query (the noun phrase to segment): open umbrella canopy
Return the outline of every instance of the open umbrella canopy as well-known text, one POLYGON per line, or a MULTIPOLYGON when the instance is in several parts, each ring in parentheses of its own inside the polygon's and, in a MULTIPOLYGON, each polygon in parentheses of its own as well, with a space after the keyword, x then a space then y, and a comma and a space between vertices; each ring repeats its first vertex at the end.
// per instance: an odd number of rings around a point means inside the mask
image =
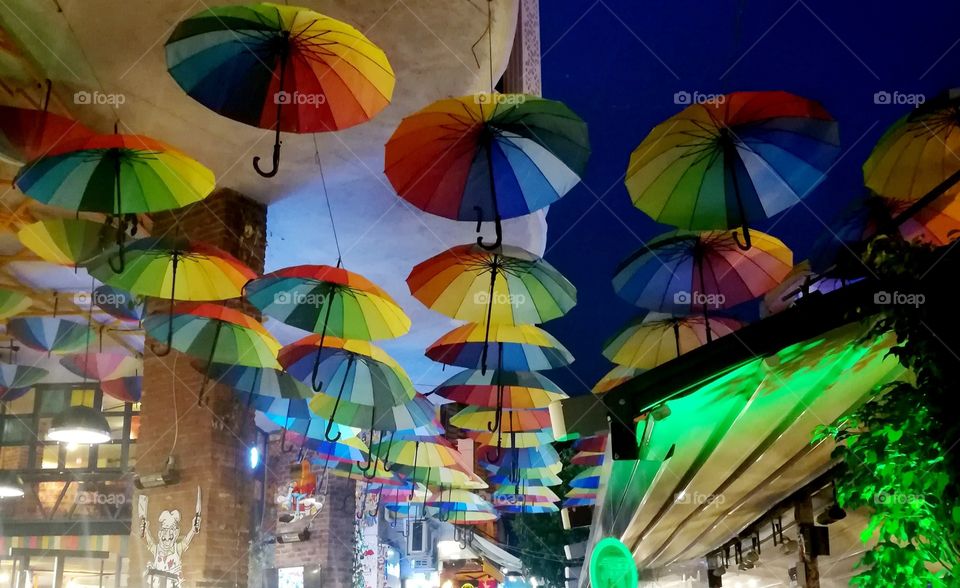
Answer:
POLYGON ((380 485, 399 486, 405 484, 405 480, 394 471, 385 469, 382 464, 378 464, 370 470, 366 471, 359 467, 356 462, 349 463, 343 462, 331 462, 327 470, 334 476, 380 485))
POLYGON ((469 432, 468 436, 472 438, 480 445, 497 445, 508 448, 526 448, 537 447, 554 442, 552 431, 548 429, 543 431, 508 433, 504 432, 501 437, 499 429, 492 432, 469 432))
POLYGON ((211 193, 215 184, 214 175, 210 170, 175 148, 146 136, 113 134, 95 136, 61 143, 56 150, 25 165, 15 179, 16 186, 25 194, 43 203, 74 211, 98 212, 116 216, 131 214, 156 212, 178 208, 203 199, 211 193))
POLYGON ((256 168, 266 178, 275 175, 279 159, 280 131, 302 133, 342 130, 370 120, 390 103, 395 83, 394 73, 383 51, 352 26, 305 8, 267 3, 211 7, 179 23, 166 43, 166 59, 170 74, 188 95, 218 114, 255 127, 276 130, 274 166, 268 173, 256 168))
POLYGON ((606 393, 623 383, 643 374, 646 370, 617 365, 604 375, 592 388, 592 393, 600 395, 606 393))
POLYGON ((396 463, 389 465, 390 469, 399 473, 409 482, 418 482, 428 486, 442 485, 458 489, 482 489, 488 486, 477 474, 468 473, 461 468, 447 467, 428 467, 420 466, 414 467, 396 463))
MULTIPOLYGON (((512 483, 516 483, 520 479, 534 479, 547 480, 557 476, 562 469, 562 462, 548 466, 540 467, 521 468, 511 471, 512 463, 508 462, 503 463, 499 462, 493 463, 487 460, 481 460, 480 464, 482 468, 492 475, 490 482, 494 482, 494 477, 498 477, 509 480, 512 483)), ((504 460, 517 453, 525 450, 521 448, 502 453, 504 460)))
POLYGON ((552 472, 559 472, 562 468, 560 457, 555 448, 549 444, 544 444, 539 446, 524 448, 518 448, 514 451, 505 452, 500 460, 493 462, 488 459, 488 452, 483 448, 478 448, 477 455, 480 466, 486 469, 498 469, 502 467, 509 467, 518 468, 521 472, 535 469, 544 468, 552 472))
POLYGON ((495 512, 489 512, 485 510, 471 510, 453 509, 445 513, 444 518, 445 521, 455 525, 482 525, 499 519, 499 514, 495 512))
POLYGON ((614 289, 624 299, 642 308, 679 315, 700 313, 704 311, 731 307, 763 295, 787 276, 793 266, 793 254, 779 239, 754 231, 752 248, 744 250, 739 247, 730 233, 714 231, 701 233, 671 232, 655 238, 619 265, 613 280, 614 289))
POLYGON ((501 406, 505 409, 518 409, 545 408, 552 402, 567 398, 566 394, 554 383, 545 376, 536 372, 506 372, 499 370, 491 370, 484 374, 479 370, 464 370, 450 378, 435 389, 434 393, 444 398, 465 404, 487 407, 501 406))
MULTIPOLYGON (((293 398, 288 399, 260 396, 254 396, 250 407, 260 412, 268 419, 296 436, 305 438, 308 449, 310 440, 327 442, 325 437, 328 421, 314 416, 309 410, 307 401, 293 398)), ((336 424, 332 424, 332 430, 340 433, 337 443, 342 442, 361 448, 365 453, 368 447, 361 441, 359 445, 351 439, 359 437, 360 429, 336 424)), ((300 440, 300 445, 304 444, 304 440, 300 440)))
POLYGON ((17 164, 22 164, 60 149, 61 145, 80 139, 85 139, 95 135, 92 131, 77 121, 43 110, 31 109, 8 106, 0 106, 0 159, 17 164))
POLYGON ((525 473, 517 477, 513 477, 510 473, 492 473, 487 476, 487 480, 490 484, 501 485, 515 484, 519 482, 525 483, 534 486, 557 486, 563 484, 563 480, 554 473, 546 472, 542 472, 539 476, 535 476, 525 473))
MULTIPOLYGON (((308 400, 313 396, 313 392, 306 386, 288 374, 272 367, 266 368, 232 364, 213 363, 209 367, 208 372, 211 378, 234 389, 239 395, 246 396, 252 394, 260 396, 308 400)), ((200 371, 204 371, 201 365, 200 371)))
POLYGON ((588 498, 595 499, 597 496, 597 489, 593 488, 573 487, 565 493, 564 498, 588 498))
POLYGON ((569 460, 572 465, 586 466, 591 467, 600 465, 604 462, 605 454, 601 452, 597 452, 579 451, 569 460))
POLYGON ((405 118, 386 144, 386 174, 399 195, 421 210, 451 219, 465 221, 495 221, 527 215, 556 201, 580 181, 590 154, 587 125, 563 104, 531 95, 511 94, 476 94, 440 100, 405 118))
POLYGON ((578 474, 568 483, 571 488, 581 488, 594 489, 598 488, 601 474, 601 468, 598 466, 594 466, 585 469, 578 474))
POLYGON ((480 511, 492 512, 493 508, 492 504, 474 492, 462 489, 453 489, 439 488, 430 495, 426 503, 428 506, 441 507, 452 510, 482 512, 480 511))
POLYGON ((171 344, 173 348, 209 363, 229 364, 268 368, 279 368, 276 358, 281 346, 260 323, 251 317, 234 309, 211 303, 184 302, 175 306, 171 323, 165 315, 151 315, 144 322, 145 330, 150 337, 160 341, 167 340, 172 330, 171 344))
POLYGON ((573 357, 567 349, 549 333, 533 325, 515 325, 491 324, 488 331, 486 324, 468 323, 452 330, 433 343, 426 351, 426 356, 437 362, 468 368, 481 368, 483 358, 487 357, 487 367, 509 371, 537 371, 566 366, 573 362, 573 357))
POLYGON ((305 331, 330 335, 345 339, 373 340, 394 338, 409 332, 410 320, 396 302, 381 288, 360 275, 341 268, 322 265, 302 265, 277 270, 250 282, 245 288, 245 295, 248 301, 268 316, 305 331))
MULTIPOLYGON (((518 409, 516 410, 505 410, 502 418, 503 432, 540 431, 551 427, 551 419, 548 409, 518 409)), ((468 406, 450 418, 450 423, 454 426, 462 429, 474 431, 489 431, 488 427, 496 418, 495 410, 488 408, 473 406, 468 406)))
POLYGON ((102 392, 116 399, 124 402, 133 403, 140 402, 143 388, 142 376, 131 376, 114 379, 100 381, 100 387, 102 392))
POLYGON ((956 116, 960 105, 960 92, 953 89, 925 102, 890 126, 877 143, 863 167, 865 185, 878 195, 905 201, 918 201, 943 183, 956 183, 960 165, 957 155, 960 150, 960 119, 956 116))
POLYGON ((22 227, 18 233, 18 237, 21 243, 43 260, 60 265, 76 267, 85 263, 102 253, 113 244, 116 238, 116 229, 109 225, 80 218, 55 218, 35 222, 22 227))
POLYGON ((27 310, 32 304, 32 299, 22 293, 4 288, 0 288, 0 320, 2 320, 21 313, 27 310))
POLYGON ((77 351, 83 348, 91 341, 96 340, 96 335, 87 324, 63 318, 36 316, 11 318, 7 324, 7 333, 26 346, 34 350, 47 353, 67 353, 77 351))
POLYGON ((656 313, 647 313, 632 321, 605 343, 602 354, 612 362, 632 368, 648 370, 663 364, 703 345, 708 342, 707 329, 709 328, 714 339, 730 334, 742 325, 739 321, 729 318, 713 316, 706 319, 700 316, 676 317, 668 314, 656 313))
MULTIPOLYGON (((286 346, 280 351, 279 360, 284 369, 295 378, 317 391, 352 404, 369 406, 385 412, 391 407, 401 405, 413 398, 416 392, 404 369, 382 349, 366 341, 352 340, 313 334, 286 346)), ((330 418, 336 419, 337 405, 330 418)))
POLYGON ((379 490, 380 498, 381 503, 385 505, 400 505, 417 501, 422 502, 434 493, 422 484, 414 482, 415 483, 404 483, 404 485, 395 487, 384 487, 379 490))
POLYGON ((107 285, 101 285, 93 290, 93 303, 104 312, 121 321, 129 323, 140 323, 145 315, 146 306, 143 297, 135 295, 125 290, 107 285))
POLYGON ((557 505, 550 503, 525 503, 519 502, 516 504, 498 504, 496 508, 502 512, 516 514, 541 514, 554 513, 560 511, 557 505))
POLYGON ((460 245, 439 254, 415 266, 406 280, 411 294, 431 309, 455 319, 484 324, 539 324, 564 315, 576 304, 576 288, 545 260, 519 247, 503 246, 491 252, 475 245, 460 245))
POLYGON ((692 105, 656 126, 632 154, 626 177, 626 184, 635 205, 658 222, 684 229, 703 230, 722 230, 743 227, 746 247, 751 243, 748 227, 787 209, 809 194, 823 179, 840 152, 838 126, 826 110, 816 102, 781 91, 731 93, 716 100, 692 105))
POLYGON ((371 445, 371 452, 379 455, 388 466, 395 464, 417 467, 421 466, 432 467, 443 466, 450 467, 455 466, 462 462, 462 458, 457 450, 447 441, 443 438, 438 436, 423 436, 406 433, 386 434, 387 440, 382 437, 380 441, 371 445))
MULTIPOLYGON (((337 442, 330 442, 313 437, 306 437, 305 446, 310 451, 309 458, 314 467, 324 468, 335 462, 346 463, 365 459, 368 450, 362 439, 358 437, 345 437, 337 442)), ((288 429, 288 436, 292 437, 295 444, 303 443, 303 435, 288 429)), ((279 424, 282 419, 271 415, 270 419, 279 424)))
POLYGON ((106 284, 134 294, 183 301, 207 301, 222 300, 240 297, 244 284, 257 276, 250 268, 226 252, 205 243, 177 237, 149 237, 135 240, 124 247, 125 267, 117 274, 112 266, 118 252, 114 249, 108 250, 88 264, 89 273, 106 284))
POLYGON ((129 377, 138 375, 141 370, 141 359, 127 354, 112 352, 86 352, 63 356, 59 362, 71 372, 86 379, 98 381, 129 377))
POLYGON ((31 366, 4 363, 0 363, 0 401, 8 401, 20 396, 23 392, 27 391, 35 384, 45 377, 48 373, 47 369, 31 366))

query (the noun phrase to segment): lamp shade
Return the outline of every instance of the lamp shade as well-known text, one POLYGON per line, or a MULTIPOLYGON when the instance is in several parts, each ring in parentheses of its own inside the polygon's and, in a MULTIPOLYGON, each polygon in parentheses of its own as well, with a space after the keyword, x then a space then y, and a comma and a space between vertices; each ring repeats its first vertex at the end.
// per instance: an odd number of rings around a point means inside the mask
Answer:
POLYGON ((19 476, 14 472, 10 471, 0 471, 0 499, 9 498, 18 498, 24 496, 24 490, 23 483, 19 476))
POLYGON ((51 427, 46 436, 46 440, 64 443, 91 444, 99 444, 110 440, 111 436, 107 420, 99 411, 85 406, 72 406, 52 419, 51 427))

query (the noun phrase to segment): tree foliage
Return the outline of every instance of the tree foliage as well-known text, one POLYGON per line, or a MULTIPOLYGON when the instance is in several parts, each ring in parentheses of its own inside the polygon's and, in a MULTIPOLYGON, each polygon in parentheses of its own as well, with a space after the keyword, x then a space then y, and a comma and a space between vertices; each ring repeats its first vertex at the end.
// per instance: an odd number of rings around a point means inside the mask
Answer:
POLYGON ((879 283, 875 302, 883 305, 871 335, 893 332, 898 341, 890 353, 912 372, 913 380, 894 382, 865 405, 814 433, 815 442, 829 436, 838 441, 834 454, 846 464, 837 480, 838 502, 845 508, 868 507, 873 513, 860 538, 866 543, 876 535, 878 542, 859 561, 860 572, 850 583, 871 588, 916 586, 953 587, 960 585, 960 547, 960 504, 958 498, 960 467, 954 447, 960 437, 955 399, 960 375, 960 359, 955 351, 958 338, 956 276, 960 275, 960 265, 954 252, 882 236, 872 241, 863 258, 867 270, 879 283))

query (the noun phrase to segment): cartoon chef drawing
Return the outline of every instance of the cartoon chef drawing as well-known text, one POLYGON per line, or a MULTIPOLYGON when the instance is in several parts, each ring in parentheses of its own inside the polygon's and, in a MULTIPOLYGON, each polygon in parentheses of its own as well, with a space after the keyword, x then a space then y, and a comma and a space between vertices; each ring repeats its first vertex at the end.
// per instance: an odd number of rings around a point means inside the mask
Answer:
POLYGON ((146 566, 147 585, 153 588, 180 588, 184 586, 182 574, 182 556, 200 530, 201 520, 201 494, 198 486, 196 510, 190 530, 181 539, 180 534, 181 512, 175 509, 162 511, 158 518, 159 529, 155 540, 151 534, 147 514, 147 496, 140 496, 139 514, 140 520, 140 534, 153 558, 146 566), (153 570, 162 574, 150 574, 153 570))

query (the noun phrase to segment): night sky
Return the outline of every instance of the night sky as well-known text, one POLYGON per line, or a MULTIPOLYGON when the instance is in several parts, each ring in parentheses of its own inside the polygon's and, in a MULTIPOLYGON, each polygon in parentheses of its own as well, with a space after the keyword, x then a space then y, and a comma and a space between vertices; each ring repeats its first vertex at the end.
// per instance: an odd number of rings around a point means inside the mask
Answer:
POLYGON ((861 166, 885 128, 911 109, 911 94, 931 97, 960 82, 960 5, 955 1, 903 1, 659 0, 541 0, 543 96, 564 102, 589 123, 593 154, 583 183, 550 208, 547 258, 579 288, 579 304, 568 315, 545 325, 578 359, 570 368, 551 371, 549 375, 571 394, 584 394, 612 365, 600 354, 604 341, 639 311, 617 297, 609 283, 617 264, 651 237, 670 228, 655 223, 632 205, 623 182, 630 154, 656 124, 682 110, 673 97, 678 92, 709 94, 748 90, 784 90, 819 101, 840 122, 841 157, 824 182, 799 205, 756 228, 776 235, 794 250, 796 262, 805 258, 813 242, 843 209, 863 193, 861 166), (877 92, 887 92, 895 104, 876 103, 877 92))

